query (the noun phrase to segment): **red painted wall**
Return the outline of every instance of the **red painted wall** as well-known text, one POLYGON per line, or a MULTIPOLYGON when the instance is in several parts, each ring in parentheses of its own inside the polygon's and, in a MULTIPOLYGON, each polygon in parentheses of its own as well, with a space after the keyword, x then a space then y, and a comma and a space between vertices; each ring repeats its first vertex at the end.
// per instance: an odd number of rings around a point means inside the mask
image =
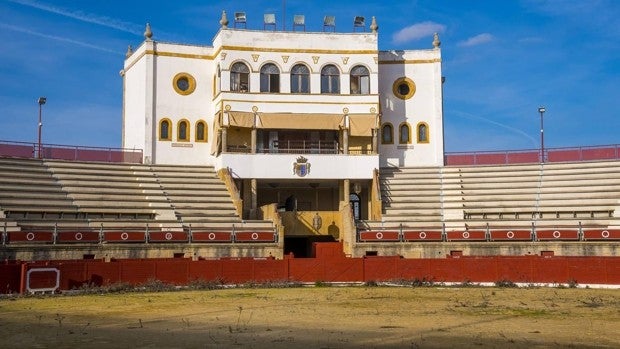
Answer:
MULTIPOLYGON (((11 263, 0 264, 0 293, 19 293, 21 278, 21 265, 25 264, 26 270, 39 267, 60 269, 60 290, 66 290, 78 288, 85 284, 101 286, 123 282, 136 285, 155 280, 177 285, 185 285, 193 280, 216 281, 231 284, 251 282, 284 281, 315 282, 364 282, 369 281, 424 280, 436 282, 496 282, 502 280, 525 283, 539 283, 620 284, 620 257, 545 257, 541 256, 479 257, 455 256, 442 259, 405 259, 397 256, 389 257, 346 258, 330 249, 318 250, 319 258, 255 259, 239 258, 193 261, 189 259, 145 259, 104 261, 98 260, 87 260, 11 263)), ((45 287, 54 284, 54 273, 37 273, 36 286, 45 287)))

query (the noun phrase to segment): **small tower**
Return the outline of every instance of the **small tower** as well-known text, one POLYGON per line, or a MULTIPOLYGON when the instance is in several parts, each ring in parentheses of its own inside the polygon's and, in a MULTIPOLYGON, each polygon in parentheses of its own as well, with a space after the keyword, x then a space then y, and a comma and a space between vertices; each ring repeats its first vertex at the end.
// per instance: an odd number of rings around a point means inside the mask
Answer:
POLYGON ((151 28, 150 23, 146 23, 146 27, 145 29, 144 36, 146 41, 152 41, 152 38, 153 34, 151 28))
POLYGON ((229 22, 227 18, 226 11, 222 11, 222 15, 220 20, 219 22, 221 26, 221 29, 227 29, 229 22))

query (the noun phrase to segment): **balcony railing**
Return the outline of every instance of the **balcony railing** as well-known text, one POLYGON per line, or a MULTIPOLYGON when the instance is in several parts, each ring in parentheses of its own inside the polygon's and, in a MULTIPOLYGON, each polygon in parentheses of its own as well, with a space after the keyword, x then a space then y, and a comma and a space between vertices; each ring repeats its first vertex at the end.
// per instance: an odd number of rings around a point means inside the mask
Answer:
POLYGON ((142 163, 143 154, 141 149, 137 149, 112 148, 48 144, 41 144, 41 148, 38 152, 38 144, 30 142, 0 141, 0 156, 27 158, 56 159, 75 161, 93 161, 104 162, 127 163, 142 163))
POLYGON ((452 165, 483 165, 506 164, 516 164, 546 162, 573 162, 584 161, 607 160, 620 160, 620 145, 603 145, 599 146, 570 147, 562 148, 551 148, 545 149, 544 158, 541 158, 541 149, 496 151, 464 152, 446 153, 444 157, 444 164, 449 166, 452 165))
MULTIPOLYGON (((336 141, 273 141, 271 148, 261 148, 257 149, 257 153, 262 154, 344 154, 344 151, 336 141)), ((247 154, 251 153, 251 147, 245 144, 243 145, 227 145, 227 153, 243 153, 247 154)), ((355 149, 349 149, 348 154, 351 155, 365 155, 376 154, 370 149, 362 148, 364 149, 353 148, 355 149)))

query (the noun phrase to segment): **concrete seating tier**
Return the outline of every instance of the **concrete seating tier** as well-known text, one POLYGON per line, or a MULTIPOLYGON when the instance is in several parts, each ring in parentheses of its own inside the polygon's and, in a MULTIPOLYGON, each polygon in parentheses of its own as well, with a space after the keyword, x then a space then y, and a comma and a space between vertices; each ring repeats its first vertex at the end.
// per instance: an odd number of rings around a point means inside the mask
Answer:
POLYGON ((98 219, 96 214, 116 213, 120 219, 128 220, 135 219, 175 219, 174 212, 168 200, 160 189, 154 174, 150 170, 149 166, 141 165, 74 162, 56 161, 48 161, 47 164, 54 177, 67 191, 73 202, 81 211, 88 212, 94 219, 98 219))
POLYGON ((243 221, 237 214, 229 194, 224 184, 217 176, 213 167, 199 166, 160 166, 65 161, 0 158, 0 224, 6 224, 8 229, 32 228, 43 229, 63 228, 116 229, 143 229, 147 226, 154 229, 181 230, 188 231, 193 225, 200 229, 223 230, 228 231, 232 229, 273 230, 273 223, 269 221, 243 221))
POLYGON ((370 229, 402 227, 418 227, 429 228, 446 226, 447 230, 476 226, 521 227, 530 228, 532 224, 553 227, 586 225, 593 226, 620 226, 620 161, 606 162, 535 164, 491 166, 404 168, 382 168, 379 174, 384 211, 382 221, 366 221, 358 224, 370 229))
MULTIPOLYGON (((155 165, 150 166, 163 192, 171 203, 175 213, 184 226, 198 227, 230 230, 233 225, 238 226, 242 221, 238 215, 225 185, 217 176, 215 169, 209 166, 180 166, 155 165)), ((269 221, 247 221, 244 225, 251 229, 264 229, 266 225, 273 230, 273 224, 269 221)))
POLYGON ((402 225, 406 228, 442 228, 442 207, 441 196, 442 186, 441 167, 423 167, 421 168, 381 168, 379 179, 383 204, 383 213, 381 221, 368 221, 362 223, 365 229, 398 229, 402 225))

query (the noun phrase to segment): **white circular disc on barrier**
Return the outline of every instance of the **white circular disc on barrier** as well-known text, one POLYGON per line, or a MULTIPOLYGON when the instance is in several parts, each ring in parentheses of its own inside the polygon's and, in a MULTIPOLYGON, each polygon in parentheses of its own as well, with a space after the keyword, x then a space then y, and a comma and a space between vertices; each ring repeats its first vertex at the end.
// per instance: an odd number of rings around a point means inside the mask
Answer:
POLYGON ((34 233, 31 232, 26 234, 26 238, 29 242, 30 241, 34 240, 35 236, 34 233))
POLYGON ((209 233, 208 235, 208 239, 210 240, 214 240, 216 237, 217 236, 213 233, 209 233))
POLYGON ((259 236, 258 235, 257 233, 252 233, 251 235, 251 239, 253 240, 257 240, 259 236))
POLYGON ((376 238, 379 240, 383 239, 383 234, 381 232, 377 232, 376 234, 376 238))
POLYGON ((466 239, 468 239, 470 236, 469 232, 465 231, 467 232, 463 232, 462 237, 466 239))
POLYGON ((604 229, 601 234, 603 238, 608 238, 610 235, 609 231, 605 230, 604 229))
POLYGON ((427 236, 428 235, 424 232, 420 232, 419 234, 419 238, 421 239, 425 239, 427 236))
POLYGON ((173 236, 172 237, 172 233, 169 232, 165 234, 165 239, 167 240, 171 240, 173 236))
POLYGON ((556 231, 553 232, 553 237, 556 238, 560 238, 561 234, 560 232, 556 230, 556 231))
POLYGON ((125 233, 122 233, 120 237, 121 237, 122 240, 127 240, 129 236, 128 234, 124 232, 125 233))
POLYGON ((507 232, 507 236, 509 239, 513 239, 515 234, 513 233, 515 232, 509 231, 507 232))
POLYGON ((83 239, 83 234, 78 232, 78 233, 75 234, 74 238, 79 241, 83 239))

